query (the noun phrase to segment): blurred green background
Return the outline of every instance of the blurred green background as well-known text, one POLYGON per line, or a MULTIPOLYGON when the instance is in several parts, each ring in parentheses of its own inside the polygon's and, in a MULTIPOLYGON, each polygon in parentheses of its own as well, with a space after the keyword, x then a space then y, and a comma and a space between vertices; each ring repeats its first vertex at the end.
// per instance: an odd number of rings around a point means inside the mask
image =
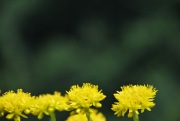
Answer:
MULTIPOLYGON (((79 0, 74 1, 68 0, 60 1, 30 0, 32 1, 20 0, 14 1, 2 0, 0 3, 0 88, 3 93, 9 90, 16 90, 21 87, 25 92, 30 92, 34 95, 45 93, 52 93, 56 90, 61 91, 63 95, 72 85, 77 84, 82 85, 83 82, 89 82, 100 86, 99 87, 107 97, 103 102, 103 106, 100 110, 106 115, 107 121, 132 121, 132 119, 128 119, 127 116, 118 118, 114 115, 110 108, 112 103, 116 101, 113 96, 116 91, 120 90, 120 86, 130 84, 147 84, 154 85, 159 90, 155 99, 156 105, 151 112, 147 111, 140 115, 140 121, 180 121, 180 81, 180 26, 180 1, 176 0, 165 0, 162 2, 158 0, 145 1, 141 0, 116 0, 112 1, 96 0, 87 1, 79 0)), ((65 112, 61 113, 57 112, 57 121, 64 121, 69 114, 65 112)), ((33 115, 26 119, 21 119, 23 121, 38 120, 33 115)), ((43 120, 48 120, 46 116, 43 120)), ((2 118, 0 120, 6 120, 2 118)))

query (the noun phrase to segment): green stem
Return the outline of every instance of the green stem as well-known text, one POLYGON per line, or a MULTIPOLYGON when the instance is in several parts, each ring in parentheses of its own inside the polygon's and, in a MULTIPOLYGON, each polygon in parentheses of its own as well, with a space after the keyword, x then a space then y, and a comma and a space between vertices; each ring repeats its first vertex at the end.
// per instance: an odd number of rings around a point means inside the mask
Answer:
POLYGON ((56 121, 56 119, 55 112, 51 112, 53 113, 50 113, 50 121, 56 121))
POLYGON ((134 121, 139 121, 139 117, 138 114, 134 114, 133 117, 134 121))
POLYGON ((88 110, 90 109, 86 110, 86 116, 88 120, 89 121, 93 121, 90 116, 90 111, 88 110))

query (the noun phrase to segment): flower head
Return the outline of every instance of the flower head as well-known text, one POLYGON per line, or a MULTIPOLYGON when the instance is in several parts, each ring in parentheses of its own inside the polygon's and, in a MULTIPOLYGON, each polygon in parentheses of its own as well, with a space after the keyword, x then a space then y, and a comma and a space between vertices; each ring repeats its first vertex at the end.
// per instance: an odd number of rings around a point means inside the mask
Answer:
MULTIPOLYGON (((93 121, 106 121, 106 119, 104 115, 100 112, 98 112, 98 111, 94 109, 90 109, 90 114, 93 121)), ((86 115, 87 114, 80 113, 79 114, 71 115, 68 117, 66 121, 77 121, 81 120, 82 121, 88 121, 86 115)))
POLYGON ((0 97, 0 117, 4 116, 4 105, 1 100, 3 99, 0 97))
POLYGON ((48 94, 40 95, 37 97, 36 97, 34 102, 31 106, 31 112, 33 115, 37 115, 38 117, 38 119, 42 119, 44 114, 46 115, 50 115, 50 113, 52 113, 56 110, 60 111, 65 110, 67 110, 68 106, 67 103, 68 99, 66 97, 60 96, 62 95, 58 92, 56 92, 52 95, 53 94, 48 94))
POLYGON ((18 89, 16 93, 12 91, 7 92, 3 94, 0 98, 1 104, 3 104, 3 109, 6 114, 7 112, 6 118, 9 119, 14 119, 14 121, 20 121, 20 117, 22 117, 27 118, 27 117, 24 113, 28 114, 29 112, 29 110, 30 106, 29 108, 30 103, 34 100, 34 97, 31 97, 30 93, 24 93, 22 89, 18 89))
POLYGON ((153 101, 157 91, 153 86, 149 85, 127 85, 129 86, 125 86, 121 87, 122 91, 116 91, 118 92, 114 94, 115 98, 119 101, 114 103, 116 104, 113 104, 111 109, 114 111, 117 116, 124 116, 124 115, 129 109, 128 117, 133 117, 131 116, 137 115, 139 114, 138 110, 142 110, 141 111, 142 114, 146 108, 148 110, 150 111, 153 106, 154 108, 155 104, 153 101))
POLYGON ((97 85, 93 85, 89 83, 83 83, 82 87, 79 87, 79 85, 75 85, 71 87, 70 91, 67 92, 69 100, 71 110, 72 109, 78 109, 75 111, 80 112, 87 109, 91 107, 91 106, 100 107, 102 106, 100 102, 101 101, 106 97, 102 92, 101 94, 101 89, 99 92, 98 87, 97 85))

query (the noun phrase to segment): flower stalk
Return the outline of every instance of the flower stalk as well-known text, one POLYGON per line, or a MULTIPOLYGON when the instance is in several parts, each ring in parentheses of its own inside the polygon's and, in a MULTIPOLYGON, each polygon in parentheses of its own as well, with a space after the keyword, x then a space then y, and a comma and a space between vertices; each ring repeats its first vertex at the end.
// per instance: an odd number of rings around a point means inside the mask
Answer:
POLYGON ((55 112, 51 112, 53 113, 50 113, 50 121, 56 121, 56 119, 55 112))
POLYGON ((139 121, 139 117, 138 114, 134 114, 133 117, 134 121, 139 121))
POLYGON ((90 109, 86 110, 86 116, 88 120, 89 121, 93 121, 90 116, 90 111, 88 110, 90 109))

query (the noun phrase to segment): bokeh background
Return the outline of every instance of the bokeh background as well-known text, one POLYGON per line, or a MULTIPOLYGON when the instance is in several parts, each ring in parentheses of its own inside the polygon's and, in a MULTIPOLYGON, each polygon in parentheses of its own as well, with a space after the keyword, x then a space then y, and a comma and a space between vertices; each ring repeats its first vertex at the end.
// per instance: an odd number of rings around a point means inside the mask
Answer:
MULTIPOLYGON (((116 101, 113 96, 116 91, 120 90, 120 86, 130 84, 148 84, 153 85, 159 90, 155 99, 156 105, 151 112, 147 111, 140 115, 140 120, 145 121, 180 121, 180 81, 180 26, 180 0, 153 0, 149 1, 139 0, 116 0, 112 1, 96 0, 87 1, 79 0, 74 1, 68 0, 51 1, 39 0, 20 0, 14 1, 2 0, 0 3, 0 88, 3 93, 9 90, 16 90, 21 87, 25 92, 30 92, 34 95, 45 93, 52 93, 56 90, 64 94, 72 85, 77 84, 81 85, 85 82, 89 82, 93 84, 99 85, 99 87, 107 97, 103 102, 103 107, 99 110, 104 113, 108 121, 132 121, 132 119, 128 119, 127 116, 118 118, 114 115, 110 108, 112 103, 116 101)), ((64 121, 69 114, 65 112, 61 113, 57 112, 57 121, 64 121)), ((22 119, 23 121, 38 120, 33 115, 26 119, 22 119)), ((49 120, 46 116, 43 120, 49 120)), ((2 118, 0 120, 6 120, 2 118)))

